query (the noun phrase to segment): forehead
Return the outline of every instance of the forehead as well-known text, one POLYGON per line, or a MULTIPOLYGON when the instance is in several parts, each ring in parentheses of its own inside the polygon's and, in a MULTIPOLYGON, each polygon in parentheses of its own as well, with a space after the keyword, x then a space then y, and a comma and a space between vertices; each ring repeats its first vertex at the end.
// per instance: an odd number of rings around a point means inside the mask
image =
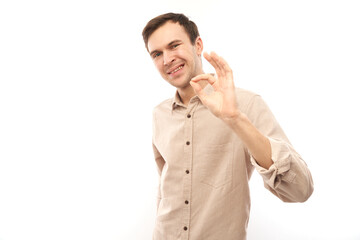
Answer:
POLYGON ((179 23, 175 23, 173 22, 169 21, 163 25, 153 32, 150 36, 148 42, 148 46, 149 52, 166 47, 169 43, 175 40, 180 40, 184 42, 190 42, 190 40, 183 26, 182 27, 179 23))

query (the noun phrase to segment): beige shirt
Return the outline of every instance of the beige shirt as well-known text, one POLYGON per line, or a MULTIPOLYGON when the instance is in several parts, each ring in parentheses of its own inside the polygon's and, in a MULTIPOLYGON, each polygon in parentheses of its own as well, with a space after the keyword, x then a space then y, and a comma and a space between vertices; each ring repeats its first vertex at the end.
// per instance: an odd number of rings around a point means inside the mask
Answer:
MULTIPOLYGON (((155 240, 245 240, 250 208, 249 180, 254 168, 262 175, 265 187, 282 200, 286 202, 303 202, 310 196, 313 190, 313 184, 310 172, 299 154, 295 151, 271 112, 260 96, 241 89, 236 89, 238 107, 250 120, 270 141, 271 145, 273 165, 267 170, 258 165, 238 136, 220 119, 214 116, 201 102, 197 96, 193 97, 187 106, 183 105, 180 100, 178 94, 172 99, 164 101, 153 110, 153 145, 156 162, 160 178, 159 184, 157 214, 153 238, 155 240)), ((204 91, 211 92, 212 88, 209 84, 204 91)))

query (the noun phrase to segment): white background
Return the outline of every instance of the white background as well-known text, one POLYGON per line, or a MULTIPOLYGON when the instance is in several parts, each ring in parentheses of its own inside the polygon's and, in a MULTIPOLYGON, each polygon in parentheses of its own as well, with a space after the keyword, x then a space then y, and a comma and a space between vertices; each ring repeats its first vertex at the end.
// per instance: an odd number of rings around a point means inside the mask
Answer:
MULTIPOLYGON (((347 0, 259 1, 190 0, 176 1, 98 1, 94 0, 32 1, 2 0, 0 4, 0 240, 96 240, 101 239, 142 240, 151 239, 155 216, 155 200, 157 175, 151 147, 151 120, 152 108, 161 101, 174 95, 174 89, 165 82, 156 71, 142 41, 141 31, 149 19, 165 12, 183 12, 197 23, 206 51, 215 51, 226 59, 234 70, 236 86, 259 93, 269 105, 295 147, 307 163, 313 175, 315 190, 308 202, 301 204, 283 203, 264 188, 260 177, 255 171, 251 180, 252 209, 248 231, 248 240, 275 239, 318 239, 351 240, 360 239, 359 153, 360 117, 359 111, 360 51, 360 2, 347 0)), ((213 71, 207 63, 205 71, 213 71)))

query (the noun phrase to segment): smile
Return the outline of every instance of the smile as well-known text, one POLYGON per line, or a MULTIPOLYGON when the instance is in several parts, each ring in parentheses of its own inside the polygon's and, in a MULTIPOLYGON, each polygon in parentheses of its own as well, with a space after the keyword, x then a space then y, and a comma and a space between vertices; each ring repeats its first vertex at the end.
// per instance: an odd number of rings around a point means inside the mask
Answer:
POLYGON ((177 72, 184 67, 184 65, 180 65, 180 66, 168 73, 169 74, 173 74, 177 72))

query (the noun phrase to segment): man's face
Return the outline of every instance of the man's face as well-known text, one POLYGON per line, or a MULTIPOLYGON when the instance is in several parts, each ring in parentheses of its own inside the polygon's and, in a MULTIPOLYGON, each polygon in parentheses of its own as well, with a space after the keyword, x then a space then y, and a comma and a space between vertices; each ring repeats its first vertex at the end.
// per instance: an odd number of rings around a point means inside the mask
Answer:
POLYGON ((201 63, 201 54, 203 47, 201 38, 198 37, 194 45, 192 45, 190 39, 185 30, 180 24, 169 21, 155 31, 150 36, 148 42, 148 49, 151 57, 155 65, 162 77, 172 85, 180 89, 189 87, 191 78, 203 73, 201 63))

